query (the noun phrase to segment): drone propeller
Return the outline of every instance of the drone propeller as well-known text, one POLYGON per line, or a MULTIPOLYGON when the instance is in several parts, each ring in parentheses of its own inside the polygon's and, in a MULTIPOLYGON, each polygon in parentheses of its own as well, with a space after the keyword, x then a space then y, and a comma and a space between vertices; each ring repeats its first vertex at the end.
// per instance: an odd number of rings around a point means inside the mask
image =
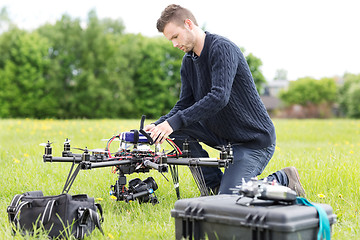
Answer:
POLYGON ((75 148, 71 148, 74 149, 80 150, 85 152, 100 153, 108 153, 108 151, 105 151, 107 150, 101 148, 95 149, 88 149, 86 146, 84 150, 84 148, 73 147, 75 148))
POLYGON ((84 150, 84 148, 75 147, 71 148, 73 149, 82 150, 80 151, 88 152, 89 150, 89 148, 88 150, 86 146, 84 150))
POLYGON ((49 142, 49 141, 46 143, 41 143, 38 145, 43 146, 48 146, 54 143, 55 142, 49 142))

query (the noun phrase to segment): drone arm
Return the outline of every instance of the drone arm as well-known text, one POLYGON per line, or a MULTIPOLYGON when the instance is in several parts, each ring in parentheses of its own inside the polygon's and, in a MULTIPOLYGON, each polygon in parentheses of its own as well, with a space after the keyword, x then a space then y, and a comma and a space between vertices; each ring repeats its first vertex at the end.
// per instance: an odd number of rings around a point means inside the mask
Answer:
POLYGON ((167 165, 163 164, 158 164, 150 161, 150 160, 146 160, 145 159, 144 164, 146 167, 150 167, 155 169, 159 171, 160 172, 167 172, 168 170, 167 165))
POLYGON ((224 160, 210 161, 205 161, 204 159, 198 158, 168 158, 167 161, 168 164, 173 165, 179 165, 196 166, 200 166, 219 167, 227 167, 228 165, 228 161, 224 160))
POLYGON ((54 157, 50 155, 43 155, 43 158, 44 162, 70 162, 79 163, 83 160, 81 159, 83 158, 74 156, 72 157, 54 157))
POLYGON ((92 163, 94 162, 84 162, 87 164, 84 164, 82 169, 89 169, 98 168, 107 167, 123 165, 130 165, 131 163, 131 161, 129 160, 113 160, 115 161, 98 162, 92 163))

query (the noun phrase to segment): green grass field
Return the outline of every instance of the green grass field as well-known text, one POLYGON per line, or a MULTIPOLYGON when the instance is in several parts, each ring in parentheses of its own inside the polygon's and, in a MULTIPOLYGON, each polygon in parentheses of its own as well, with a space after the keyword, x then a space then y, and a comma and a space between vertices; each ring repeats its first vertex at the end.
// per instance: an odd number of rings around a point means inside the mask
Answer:
MULTIPOLYGON (((333 226, 332 233, 333 239, 360 239, 360 120, 274 120, 277 133, 277 148, 273 158, 263 174, 264 176, 284 167, 292 165, 297 167, 301 176, 303 184, 307 192, 307 197, 310 201, 330 204, 337 216, 337 223, 333 226)), ((53 155, 60 156, 65 138, 71 138, 72 147, 81 147, 96 148, 105 147, 105 142, 99 141, 120 132, 139 128, 139 120, 42 120, 14 119, 12 120, 0 120, 0 175, 1 179, 0 208, 0 239, 12 239, 11 230, 9 225, 6 209, 15 194, 36 190, 41 190, 47 195, 56 195, 61 193, 70 165, 66 163, 43 163, 42 158, 44 148, 38 145, 48 140, 53 141, 53 155)), ((174 219, 170 217, 170 211, 173 207, 176 200, 176 196, 171 183, 166 181, 159 173, 153 171, 149 174, 134 174, 129 176, 128 180, 137 177, 144 179, 150 175, 154 177, 160 188, 155 192, 160 201, 158 205, 117 202, 109 197, 109 187, 117 180, 117 175, 111 173, 111 168, 103 168, 80 172, 70 192, 72 194, 85 193, 95 198, 103 205, 105 219, 103 226, 105 233, 104 237, 96 229, 88 239, 175 239, 174 219)), ((180 186, 182 198, 198 197, 199 193, 187 167, 180 167, 180 186)), ((209 150, 213 158, 219 156, 215 150, 209 150)), ((115 141, 112 145, 114 152, 117 148, 115 141)), ((22 239, 19 235, 13 239, 22 239)), ((166 177, 171 178, 170 173, 166 177)))

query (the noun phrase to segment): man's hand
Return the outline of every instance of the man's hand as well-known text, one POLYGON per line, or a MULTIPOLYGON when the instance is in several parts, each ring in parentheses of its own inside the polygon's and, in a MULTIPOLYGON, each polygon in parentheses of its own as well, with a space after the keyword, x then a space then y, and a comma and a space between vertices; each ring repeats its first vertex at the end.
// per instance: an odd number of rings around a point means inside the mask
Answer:
POLYGON ((155 124, 149 124, 151 125, 147 125, 144 127, 144 131, 147 132, 151 131, 151 129, 155 127, 155 124))
POLYGON ((166 139, 173 131, 172 127, 171 127, 167 121, 165 121, 160 124, 156 126, 153 124, 152 124, 145 126, 144 130, 146 131, 150 131, 151 133, 150 135, 152 139, 153 139, 155 144, 158 143, 163 143, 166 139))

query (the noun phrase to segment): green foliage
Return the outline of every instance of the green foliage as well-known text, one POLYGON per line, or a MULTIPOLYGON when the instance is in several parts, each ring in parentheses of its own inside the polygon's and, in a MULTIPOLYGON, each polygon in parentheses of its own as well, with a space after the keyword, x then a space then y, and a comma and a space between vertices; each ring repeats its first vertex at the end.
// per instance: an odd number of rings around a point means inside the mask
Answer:
POLYGON ((47 39, 43 38, 36 33, 27 33, 15 28, 4 34, 0 40, 0 51, 2 54, 0 61, 0 77, 2 86, 0 90, 0 102, 1 106, 0 115, 4 117, 26 117, 31 116, 37 118, 51 117, 54 113, 53 109, 47 108, 48 104, 55 104, 52 94, 49 90, 45 76, 48 72, 50 62, 47 56, 49 45, 47 39))
POLYGON ((174 47, 164 38, 150 38, 138 37, 140 51, 139 54, 140 58, 134 75, 135 91, 135 97, 134 101, 138 111, 138 116, 142 113, 146 112, 149 118, 156 118, 167 113, 172 107, 178 98, 180 86, 180 69, 183 53, 174 47))
MULTIPOLYGON (((54 24, 46 24, 31 32, 23 31, 11 25, 8 30, 0 35, 0 79, 2 88, 0 90, 0 118, 16 117, 45 118, 138 118, 144 114, 151 118, 157 118, 167 113, 178 99, 180 88, 180 68, 183 56, 183 52, 175 48, 163 37, 157 37, 151 38, 138 35, 124 33, 125 26, 120 19, 98 19, 95 11, 90 11, 86 22, 82 22, 78 19, 65 14, 54 24)), ((259 92, 265 80, 260 70, 261 60, 250 54, 246 57, 259 92)), ((8 21, 6 12, 4 8, 0 14, 0 23, 8 21)))
POLYGON ((120 21, 110 21, 109 19, 102 21, 98 20, 94 12, 90 12, 88 16, 87 27, 82 29, 79 19, 72 20, 69 16, 65 15, 54 26, 46 25, 38 29, 39 33, 50 39, 52 46, 50 49, 50 57, 52 61, 51 69, 51 73, 48 77, 50 81, 54 83, 54 88, 58 90, 56 99, 61 103, 56 117, 65 118, 84 117, 89 118, 93 118, 126 116, 133 107, 129 96, 132 92, 131 67, 129 71, 129 60, 120 52, 127 47, 122 44, 122 32, 124 28, 120 21))
POLYGON ((301 78, 296 81, 290 82, 289 88, 280 92, 279 95, 280 98, 285 104, 290 105, 295 104, 299 104, 304 106, 310 103, 314 104, 327 103, 332 103, 336 101, 337 91, 335 80, 331 78, 322 78, 321 80, 317 80, 312 78, 306 77, 308 78, 301 78))
POLYGON ((246 59, 253 77, 257 90, 261 94, 264 88, 264 84, 266 83, 266 80, 261 71, 260 68, 262 65, 262 61, 251 53, 249 53, 246 57, 246 59))
POLYGON ((347 117, 360 118, 360 110, 359 108, 360 104, 359 95, 360 75, 350 74, 345 74, 344 79, 344 83, 339 89, 339 103, 341 112, 347 117))
POLYGON ((352 118, 360 118, 360 83, 356 83, 358 84, 353 84, 350 89, 348 95, 349 93, 349 104, 348 108, 349 108, 348 116, 352 118))

